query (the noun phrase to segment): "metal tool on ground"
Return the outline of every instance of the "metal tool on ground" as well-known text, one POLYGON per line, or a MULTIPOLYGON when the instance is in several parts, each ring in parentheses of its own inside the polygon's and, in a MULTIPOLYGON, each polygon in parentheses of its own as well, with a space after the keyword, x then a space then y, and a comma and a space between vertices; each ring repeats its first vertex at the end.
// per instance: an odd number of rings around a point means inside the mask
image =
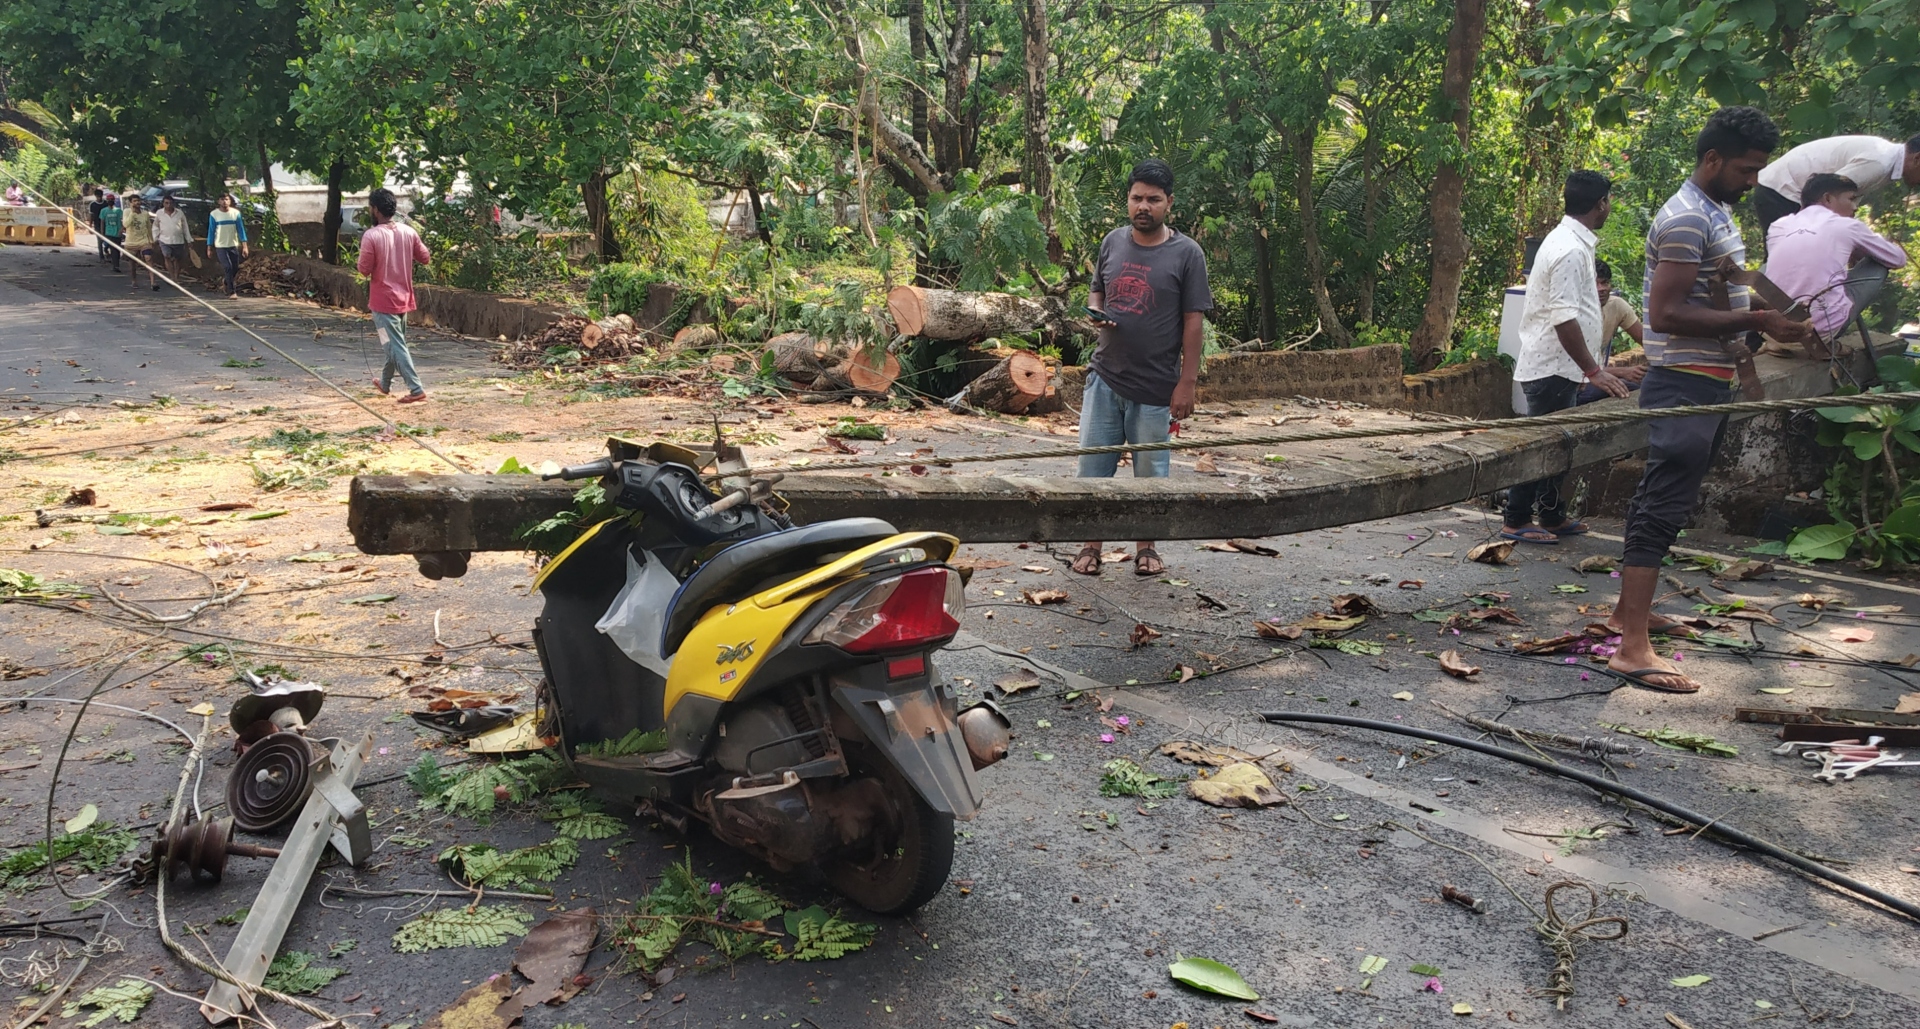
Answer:
POLYGON ((152 844, 148 854, 136 860, 132 869, 134 881, 145 882, 153 875, 164 874, 171 880, 184 871, 189 872, 195 881, 221 881, 229 856, 277 858, 281 852, 277 849, 238 842, 232 839, 235 819, 227 818, 205 819, 163 830, 152 844))
POLYGON ((1781 725, 1779 738, 1796 743, 1857 741, 1870 734, 1893 746, 1920 747, 1920 715, 1861 709, 1821 707, 1816 706, 1803 713, 1764 708, 1736 708, 1735 721, 1781 725))
MULTIPOLYGON (((289 927, 320 858, 330 844, 353 866, 361 866, 372 854, 372 841, 365 808, 351 790, 374 744, 370 733, 353 743, 337 740, 324 741, 330 750, 314 776, 313 789, 249 913, 224 960, 223 967, 247 987, 261 985, 289 927)), ((223 980, 209 990, 200 1011, 211 1025, 233 1020, 229 1012, 243 1012, 254 1007, 254 994, 223 980)))
POLYGON ((1484 914, 1488 909, 1488 903, 1483 899, 1474 897, 1452 885, 1448 884, 1442 886, 1441 895, 1447 901, 1458 905, 1478 914, 1484 914))
POLYGON ((1904 754, 1881 749, 1882 736, 1870 736, 1864 744, 1858 740, 1805 743, 1791 741, 1772 750, 1777 754, 1789 754, 1799 749, 1801 759, 1821 764, 1821 770, 1813 776, 1818 781, 1829 783, 1854 780, 1861 772, 1878 767, 1906 767, 1920 765, 1920 761, 1904 760, 1904 754))

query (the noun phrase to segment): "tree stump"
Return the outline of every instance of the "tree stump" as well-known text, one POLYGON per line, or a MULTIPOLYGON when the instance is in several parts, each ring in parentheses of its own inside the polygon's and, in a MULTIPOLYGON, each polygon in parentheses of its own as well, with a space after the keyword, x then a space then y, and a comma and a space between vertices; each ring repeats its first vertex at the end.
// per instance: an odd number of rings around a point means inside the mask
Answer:
POLYGON ((1063 302, 1056 298, 1032 299, 1007 294, 964 292, 905 285, 894 288, 888 295, 887 308, 898 331, 903 335, 945 340, 961 340, 1000 335, 1031 332, 1058 327, 1064 315, 1063 302))
POLYGON ((1049 373, 1045 361, 1033 353, 1018 350, 977 378, 948 402, 951 408, 971 408, 1009 414, 1025 414, 1031 405, 1047 396, 1049 373))
POLYGON ((595 348, 609 335, 619 333, 632 333, 638 331, 636 322, 628 315, 623 313, 611 317, 588 323, 581 330, 580 342, 583 347, 590 350, 595 348))
POLYGON ((708 324, 688 325, 674 334, 672 341, 672 351, 677 352, 709 349, 722 343, 723 339, 717 328, 708 324))
POLYGON ((852 387, 863 392, 885 394, 898 378, 901 371, 900 363, 894 355, 883 350, 873 352, 855 351, 844 364, 844 375, 852 387))
POLYGON ((830 348, 810 335, 800 332, 790 332, 776 336, 768 342, 767 347, 774 355, 775 371, 796 385, 812 385, 830 366, 830 348))

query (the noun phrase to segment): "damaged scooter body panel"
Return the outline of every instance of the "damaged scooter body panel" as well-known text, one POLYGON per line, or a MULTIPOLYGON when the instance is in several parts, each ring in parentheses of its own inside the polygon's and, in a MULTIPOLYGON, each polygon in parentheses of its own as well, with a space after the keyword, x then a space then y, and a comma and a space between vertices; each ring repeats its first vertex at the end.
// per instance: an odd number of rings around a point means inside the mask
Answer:
POLYGON ((956 703, 951 687, 928 678, 902 683, 892 689, 867 687, 837 676, 830 681, 832 695, 848 716, 852 717, 919 794, 935 810, 961 820, 971 820, 981 808, 985 797, 953 713, 956 703))

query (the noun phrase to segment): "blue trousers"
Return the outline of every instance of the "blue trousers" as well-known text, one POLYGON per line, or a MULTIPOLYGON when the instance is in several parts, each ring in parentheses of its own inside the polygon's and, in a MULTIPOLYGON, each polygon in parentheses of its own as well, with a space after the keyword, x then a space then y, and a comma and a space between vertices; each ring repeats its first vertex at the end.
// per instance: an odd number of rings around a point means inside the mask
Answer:
POLYGON ((371 312, 377 335, 385 349, 387 358, 382 374, 381 385, 383 390, 390 390, 396 371, 413 395, 425 392, 414 365, 406 339, 406 314, 391 314, 380 312, 371 312))
MULTIPOLYGON (((1139 404, 1121 397, 1102 381, 1097 374, 1088 370, 1081 407, 1079 442, 1081 446, 1097 446, 1165 442, 1170 436, 1170 407, 1139 404)), ((1170 453, 1165 451, 1132 454, 1135 477, 1167 477, 1170 473, 1170 453)), ((1120 454, 1083 455, 1079 458, 1078 477, 1112 477, 1116 474, 1120 454)))

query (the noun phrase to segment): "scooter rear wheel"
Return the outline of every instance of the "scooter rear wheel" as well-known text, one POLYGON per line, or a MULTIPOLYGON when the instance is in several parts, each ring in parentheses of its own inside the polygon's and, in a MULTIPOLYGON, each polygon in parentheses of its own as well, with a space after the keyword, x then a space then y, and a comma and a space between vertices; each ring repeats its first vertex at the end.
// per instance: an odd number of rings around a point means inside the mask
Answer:
POLYGON ((896 774, 886 776, 887 787, 894 800, 900 818, 901 834, 893 852, 864 868, 844 863, 828 870, 828 879, 837 891, 855 903, 876 914, 893 915, 910 913, 937 895, 950 876, 955 846, 953 816, 935 811, 896 774))

